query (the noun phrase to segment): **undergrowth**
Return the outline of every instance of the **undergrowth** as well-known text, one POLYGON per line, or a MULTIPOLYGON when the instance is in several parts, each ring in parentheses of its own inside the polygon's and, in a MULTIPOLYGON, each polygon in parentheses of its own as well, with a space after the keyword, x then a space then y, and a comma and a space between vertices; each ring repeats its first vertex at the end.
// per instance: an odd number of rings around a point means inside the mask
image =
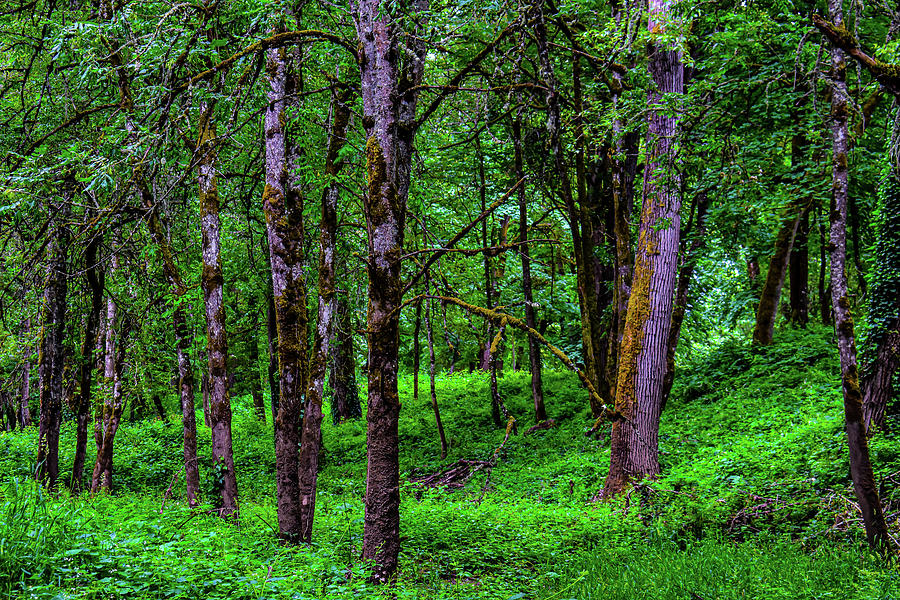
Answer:
MULTIPOLYGON (((0 434, 0 475, 5 482, 0 505, 0 598, 355 598, 360 597, 542 599, 589 598, 900 598, 898 573, 865 550, 849 483, 836 359, 828 332, 783 330, 775 346, 759 352, 734 341, 681 367, 661 426, 660 447, 663 476, 612 502, 594 502, 609 464, 608 436, 585 437, 591 422, 584 392, 572 373, 545 372, 546 404, 558 426, 523 436, 530 425, 530 376, 510 371, 499 382, 506 404, 518 420, 518 432, 500 449, 494 469, 482 469, 457 489, 426 488, 412 481, 461 459, 487 461, 501 444, 504 432, 492 426, 486 377, 479 373, 438 377, 438 398, 450 445, 449 455, 442 461, 425 378, 417 403, 412 399, 412 377, 401 380, 402 569, 395 588, 369 587, 360 558, 365 480, 365 422, 357 421, 335 426, 323 419, 324 445, 313 546, 290 548, 277 543, 274 492, 274 447, 270 425, 256 420, 248 397, 234 400, 234 438, 241 507, 240 525, 227 524, 201 509, 192 511, 181 502, 181 432, 176 417, 123 424, 117 437, 113 494, 51 497, 32 483, 36 430, 0 434)), ((898 442, 882 435, 872 442, 873 459, 891 515, 897 512, 890 478, 898 469, 898 442)), ((211 474, 209 430, 201 426, 198 435, 202 474, 211 474)), ((75 433, 69 423, 62 431, 60 465, 70 465, 75 433)))

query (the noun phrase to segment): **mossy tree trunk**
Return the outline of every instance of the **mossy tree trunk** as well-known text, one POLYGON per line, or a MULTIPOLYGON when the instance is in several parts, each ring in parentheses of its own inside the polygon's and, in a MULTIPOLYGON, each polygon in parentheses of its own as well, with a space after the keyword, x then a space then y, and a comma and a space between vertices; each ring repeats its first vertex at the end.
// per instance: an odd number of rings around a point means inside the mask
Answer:
POLYGON ((209 393, 209 414, 212 442, 212 458, 222 482, 220 491, 222 503, 220 514, 223 518, 237 518, 238 506, 237 496, 238 492, 233 457, 231 423, 232 416, 229 394, 227 357, 228 352, 220 239, 220 203, 218 193, 216 173, 217 157, 214 103, 205 102, 201 105, 200 132, 198 147, 198 181, 200 208, 201 243, 203 266, 201 285, 203 291, 206 323, 209 393))
POLYGON ((657 88, 649 93, 648 155, 644 181, 643 204, 632 286, 620 355, 615 408, 618 415, 612 425, 610 469, 604 487, 604 495, 609 497, 621 492, 633 482, 659 473, 658 436, 667 350, 676 280, 680 230, 680 192, 676 166, 678 125, 677 110, 671 110, 683 92, 683 64, 679 50, 664 47, 660 40, 670 14, 669 0, 650 0, 649 30, 656 41, 651 46, 649 70, 657 88))
POLYGON ((58 451, 63 395, 64 348, 63 344, 66 330, 67 256, 70 237, 68 222, 73 182, 67 178, 61 184, 61 195, 48 203, 51 222, 49 228, 50 239, 46 253, 48 261, 41 315, 42 333, 38 362, 39 366, 39 388, 40 408, 36 479, 53 490, 56 486, 59 471, 58 460, 58 451))
MULTIPOLYGON (((832 200, 830 237, 832 305, 840 359, 843 390, 845 425, 850 457, 850 471, 856 497, 862 514, 868 542, 874 548, 885 549, 889 541, 884 516, 871 464, 863 415, 863 400, 859 383, 854 328, 848 291, 846 264, 847 255, 846 230, 849 199, 848 158, 850 139, 848 128, 848 107, 849 93, 846 81, 846 62, 844 50, 834 47, 831 52, 832 65, 831 76, 832 88, 831 111, 832 156, 832 200)), ((834 23, 840 27, 843 21, 842 0, 828 0, 829 14, 834 23)))
POLYGON ((266 182, 263 197, 271 270, 275 321, 277 334, 278 385, 277 414, 274 421, 276 456, 276 490, 280 536, 286 541, 297 542, 302 539, 302 510, 300 502, 299 461, 300 432, 303 398, 306 389, 307 333, 308 325, 304 272, 302 196, 290 190, 288 156, 288 147, 285 134, 286 97, 292 85, 288 57, 283 49, 270 49, 267 54, 268 102, 265 115, 266 161, 266 182))
POLYGON ((100 320, 103 301, 104 275, 98 260, 98 250, 103 237, 97 231, 88 243, 85 253, 85 276, 91 295, 91 301, 85 324, 81 353, 80 378, 80 391, 76 404, 76 445, 70 489, 73 495, 80 493, 82 489, 86 456, 88 428, 91 414, 95 363, 94 353, 96 345, 98 324, 100 320))
MULTIPOLYGON (((399 525, 399 447, 398 426, 400 405, 398 392, 399 310, 402 299, 401 263, 416 118, 417 87, 422 81, 425 50, 420 31, 404 36, 399 24, 381 0, 359 0, 354 6, 353 14, 359 41, 359 62, 363 103, 363 123, 366 135, 366 162, 368 189, 364 204, 368 237, 368 350, 367 476, 362 558, 373 563, 372 579, 381 583, 394 579, 400 546, 399 525)), ((425 0, 414 0, 403 18, 419 26, 427 6, 425 0)))
POLYGON ((337 234, 337 209, 340 187, 337 177, 344 165, 340 153, 345 144, 350 114, 349 102, 350 92, 335 87, 332 92, 331 109, 332 117, 328 135, 325 163, 325 172, 331 179, 323 192, 320 228, 320 249, 318 271, 318 313, 310 362, 299 461, 299 482, 301 511, 301 542, 311 543, 315 508, 319 456, 322 446, 321 426, 324 388, 335 307, 337 234))

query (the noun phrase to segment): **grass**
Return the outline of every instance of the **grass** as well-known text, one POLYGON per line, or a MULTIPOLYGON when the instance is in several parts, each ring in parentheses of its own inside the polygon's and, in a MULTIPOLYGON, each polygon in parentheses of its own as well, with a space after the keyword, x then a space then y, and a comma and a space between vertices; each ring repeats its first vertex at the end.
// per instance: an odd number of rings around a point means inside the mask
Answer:
MULTIPOLYGON (((849 490, 835 359, 827 331, 783 332, 775 346, 760 354, 735 341, 682 367, 660 431, 663 478, 611 503, 592 502, 609 465, 608 439, 583 436, 591 422, 583 392, 572 374, 550 371, 544 376, 548 409, 558 428, 510 438, 490 476, 480 472, 461 490, 424 489, 408 481, 460 459, 487 459, 499 444, 504 432, 492 429, 486 377, 475 373, 439 377, 438 396, 451 447, 443 462, 427 394, 412 402, 411 377, 402 380, 401 465, 401 573, 394 589, 375 588, 365 584, 365 565, 360 562, 365 465, 365 424, 361 420, 334 427, 326 416, 323 433, 325 448, 312 547, 284 548, 275 539, 274 450, 270 426, 256 421, 248 397, 234 399, 234 437, 241 506, 241 525, 230 525, 181 503, 179 423, 150 420, 123 424, 117 439, 113 495, 49 497, 32 483, 35 430, 0 434, 0 478, 7 482, 0 497, 0 598, 190 598, 283 599, 368 597, 534 599, 649 598, 900 598, 898 572, 867 553, 849 490), (163 503, 163 493, 172 484, 176 497, 163 503)), ((529 425, 529 379, 526 373, 506 373, 500 388, 522 431, 529 425)), ((883 436, 872 445, 880 477, 898 470, 898 442, 883 436)), ((69 423, 63 428, 61 465, 71 465, 74 431, 69 423)), ((209 430, 200 426, 201 476, 213 473, 208 457, 209 430)), ((213 485, 205 479, 207 498, 213 485)))

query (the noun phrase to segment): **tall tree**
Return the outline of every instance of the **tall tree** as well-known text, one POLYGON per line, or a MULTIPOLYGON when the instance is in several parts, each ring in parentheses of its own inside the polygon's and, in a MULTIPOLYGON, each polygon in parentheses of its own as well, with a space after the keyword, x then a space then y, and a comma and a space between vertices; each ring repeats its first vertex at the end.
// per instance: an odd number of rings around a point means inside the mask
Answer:
POLYGON ((632 285, 619 361, 615 402, 616 417, 612 425, 610 469, 604 487, 604 495, 611 496, 623 491, 631 482, 659 474, 658 449, 659 420, 663 394, 663 380, 666 369, 666 352, 671 323, 673 296, 675 290, 680 231, 680 189, 677 172, 678 103, 683 92, 683 66, 681 52, 666 41, 672 25, 671 4, 669 0, 650 0, 649 30, 651 37, 649 69, 655 86, 648 95, 649 115, 647 153, 643 193, 643 203, 632 285))
MULTIPOLYGON (((853 321, 848 291, 846 264, 847 255, 846 228, 849 199, 849 185, 848 166, 850 139, 848 123, 850 95, 846 81, 846 57, 843 49, 834 46, 831 53, 831 74, 832 200, 830 238, 831 294, 837 342, 839 351, 843 389, 845 426, 850 456, 850 471, 856 497, 862 513, 868 543, 874 548, 886 548, 889 542, 887 529, 870 459, 863 414, 863 400, 859 382, 853 321)), ((833 23, 840 28, 843 24, 842 0, 828 0, 829 15, 833 23)))

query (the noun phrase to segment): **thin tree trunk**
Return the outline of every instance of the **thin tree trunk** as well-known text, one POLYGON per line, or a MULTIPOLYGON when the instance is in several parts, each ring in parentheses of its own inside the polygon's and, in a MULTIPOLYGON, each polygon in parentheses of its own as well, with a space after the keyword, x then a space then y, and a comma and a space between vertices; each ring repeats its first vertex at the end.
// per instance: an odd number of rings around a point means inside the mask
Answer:
MULTIPOLYGON (((537 330, 537 324, 532 289, 530 252, 528 243, 528 231, 530 226, 527 210, 527 199, 524 184, 518 189, 519 215, 519 239, 522 243, 520 250, 522 269, 522 288, 525 307, 525 320, 527 327, 537 330)), ((535 421, 538 423, 547 419, 543 395, 541 353, 540 344, 532 337, 528 335, 529 363, 530 361, 532 395, 535 413, 535 421)), ((522 152, 521 127, 520 121, 517 117, 513 122, 513 132, 515 173, 516 181, 524 179, 524 170, 522 152)))
MULTIPOLYGON (((124 368, 125 348, 130 329, 128 320, 119 315, 119 328, 115 335, 106 337, 113 340, 111 349, 108 342, 107 349, 112 353, 107 356, 107 366, 112 368, 110 397, 104 402, 101 421, 102 427, 98 440, 98 450, 91 481, 91 493, 94 494, 103 489, 108 491, 112 489, 114 441, 124 407, 122 384, 122 377, 124 368)), ((112 314, 116 315, 115 309, 112 314)))
POLYGON ((817 215, 817 225, 820 239, 819 242, 820 253, 819 260, 820 267, 818 281, 818 290, 820 318, 823 325, 831 325, 831 311, 829 294, 826 288, 827 256, 827 241, 824 222, 823 209, 817 215))
POLYGON ((250 379, 250 390, 255 412, 258 419, 266 424, 266 409, 263 397, 260 378, 259 365, 260 357, 258 343, 259 343, 258 336, 259 316, 256 305, 255 298, 251 297, 250 304, 248 307, 251 317, 250 329, 249 350, 248 355, 250 363, 249 375, 250 379))
MULTIPOLYGON (((26 345, 24 352, 25 357, 23 363, 23 369, 21 387, 21 392, 18 410, 18 419, 21 428, 30 427, 32 423, 30 411, 31 377, 31 370, 32 364, 30 359, 31 355, 31 347, 26 345)), ((29 336, 31 328, 31 317, 24 319, 22 330, 23 336, 29 336)))
POLYGON ((221 265, 219 200, 216 177, 217 150, 215 145, 216 129, 214 118, 214 105, 204 102, 201 107, 201 112, 198 172, 203 267, 201 286, 203 290, 206 324, 209 389, 210 393, 209 410, 212 444, 212 459, 221 481, 221 491, 222 505, 220 515, 225 518, 238 518, 237 483, 232 452, 231 410, 228 386, 227 358, 228 354, 224 298, 224 284, 221 265))
POLYGON ((336 330, 333 335, 334 341, 332 372, 330 379, 333 391, 332 404, 333 422, 337 424, 345 420, 361 418, 362 414, 358 386, 356 380, 356 361, 354 345, 352 315, 347 298, 348 293, 344 290, 338 290, 336 296, 336 330))
POLYGON ((279 374, 278 340, 276 310, 272 296, 268 296, 267 301, 267 343, 268 363, 267 376, 270 395, 273 427, 276 426, 277 417, 279 409, 280 388, 278 380, 279 374))
MULTIPOLYGON (((354 7, 354 19, 358 34, 363 105, 363 121, 366 131, 366 159, 368 190, 364 203, 368 237, 368 347, 367 477, 362 558, 374 562, 372 580, 381 582, 392 580, 396 572, 400 547, 399 524, 399 444, 398 427, 400 406, 397 381, 399 358, 399 323, 403 284, 401 278, 404 232, 415 130, 417 87, 422 81, 425 47, 420 37, 408 36, 401 51, 399 26, 384 9, 381 0, 359 0, 354 7), (398 64, 400 55, 411 54, 403 71, 398 64)), ((424 0, 414 0, 408 18, 413 22, 422 17, 427 4, 424 0)))
POLYGON ((50 240, 47 250, 49 260, 42 307, 42 337, 39 358, 39 381, 40 409, 36 480, 43 483, 50 489, 55 489, 58 476, 58 450, 63 393, 64 346, 67 286, 67 253, 69 242, 68 220, 70 207, 72 182, 67 179, 62 183, 62 199, 49 205, 51 215, 50 240))
MULTIPOLYGON (((831 113, 833 192, 830 237, 832 304, 840 358, 843 389, 845 423, 850 457, 850 470, 856 497, 862 514, 868 542, 872 548, 886 549, 889 542, 884 516, 871 464, 863 416, 863 400, 859 384, 853 321, 847 287, 846 260, 846 227, 849 197, 848 170, 849 135, 848 126, 848 91, 846 81, 846 65, 844 53, 840 48, 832 48, 832 90, 831 113)), ((829 14, 835 25, 842 25, 842 0, 828 0, 829 14)))
POLYGON ((80 372, 80 392, 76 406, 76 443, 72 477, 69 488, 74 496, 82 491, 86 455, 87 437, 92 405, 92 386, 94 378, 95 359, 94 352, 96 345, 98 324, 100 320, 103 301, 104 273, 99 268, 97 256, 102 236, 96 232, 87 246, 85 256, 85 275, 91 294, 91 303, 86 321, 82 346, 80 372))
POLYGON ((805 211, 801 218, 790 256, 790 297, 791 313, 790 318, 791 322, 805 328, 809 321, 809 264, 808 241, 810 226, 809 212, 805 211))
POLYGON ((672 102, 663 96, 683 94, 683 65, 680 51, 663 47, 659 33, 664 33, 670 10, 669 0, 650 0, 649 30, 656 41, 652 44, 649 70, 657 88, 649 93, 648 104, 650 109, 643 206, 633 280, 619 362, 615 409, 619 416, 612 424, 610 469, 604 487, 604 495, 608 497, 622 492, 630 483, 659 473, 658 450, 659 417, 661 409, 667 347, 671 323, 673 297, 676 283, 680 228, 680 193, 676 165, 678 118, 671 109, 661 110, 662 104, 672 102))
POLYGON ((809 208, 793 202, 789 207, 775 241, 775 247, 761 294, 756 314, 756 322, 753 334, 753 344, 760 346, 767 346, 773 343, 775 323, 782 290, 786 275, 793 242, 802 217, 809 208))
POLYGON ((310 361, 299 463, 299 480, 301 511, 301 541, 311 543, 315 508, 318 466, 318 459, 322 446, 321 427, 324 389, 335 305, 335 288, 337 225, 337 208, 340 191, 339 183, 336 179, 344 164, 339 152, 344 148, 350 115, 348 92, 335 89, 332 93, 331 109, 332 119, 328 139, 325 164, 325 175, 332 178, 323 192, 322 204, 318 284, 319 299, 317 321, 310 361))

